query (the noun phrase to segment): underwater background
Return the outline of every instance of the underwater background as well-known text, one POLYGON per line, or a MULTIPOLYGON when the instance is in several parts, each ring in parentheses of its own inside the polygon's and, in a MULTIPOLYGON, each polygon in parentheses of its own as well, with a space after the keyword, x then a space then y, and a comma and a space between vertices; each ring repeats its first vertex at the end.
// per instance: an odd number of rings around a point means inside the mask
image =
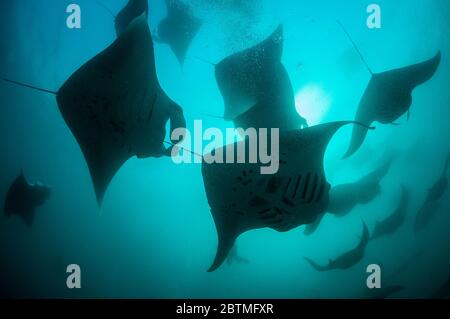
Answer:
MULTIPOLYGON (((427 298, 450 276, 450 198, 448 190, 439 204, 439 212, 427 229, 417 235, 413 230, 414 217, 432 185, 440 175, 450 146, 450 0, 350 0, 344 1, 246 0, 237 11, 230 1, 186 0, 204 24, 191 46, 183 69, 167 45, 155 44, 156 64, 161 85, 169 96, 182 106, 190 129, 195 119, 202 119, 205 127, 231 128, 233 124, 211 116, 223 115, 223 100, 217 87, 213 67, 201 60, 216 62, 233 53, 259 43, 283 23, 285 34, 283 61, 296 93, 297 108, 311 125, 341 120, 353 120, 360 100, 370 76, 336 21, 341 21, 351 33, 373 70, 379 72, 424 61, 441 49, 443 61, 434 77, 414 91, 410 119, 399 118, 399 126, 375 124, 377 130, 369 133, 361 149, 352 158, 341 160, 351 137, 351 127, 342 128, 332 140, 325 155, 325 170, 331 185, 355 181, 377 167, 387 151, 394 155, 392 167, 382 182, 380 196, 366 205, 360 205, 344 218, 326 215, 317 231, 309 237, 303 234, 303 226, 283 234, 267 228, 244 233, 238 240, 239 254, 250 260, 249 264, 225 264, 212 274, 207 272, 216 252, 217 235, 204 190, 200 164, 175 165, 170 158, 130 160, 121 168, 108 189, 102 207, 98 207, 88 169, 80 149, 58 110, 54 97, 0 82, 0 198, 2 202, 10 184, 22 168, 30 181, 39 181, 52 186, 52 198, 37 210, 34 226, 30 229, 17 217, 0 216, 0 297, 76 298, 364 298, 368 295, 366 267, 370 264, 381 264, 384 279, 406 288, 393 296, 403 298, 427 298), (322 264, 355 246, 361 235, 361 219, 372 229, 377 220, 383 219, 395 209, 400 197, 402 184, 411 192, 407 221, 397 233, 370 242, 363 260, 349 269, 319 273, 303 259, 307 256, 322 264), (69 290, 66 286, 66 267, 70 264, 79 264, 82 271, 82 289, 69 290), (366 7, 375 2, 382 7, 382 29, 368 30, 366 7)), ((56 90, 78 68, 114 41, 115 33, 111 15, 94 0, 16 0, 0 2, 0 75, 56 90), (66 27, 66 7, 71 3, 80 4, 82 11, 82 28, 74 31, 66 27)), ((164 0, 150 0, 149 26, 153 31, 165 15, 164 0)), ((125 0, 103 1, 115 13, 125 5, 125 0)))

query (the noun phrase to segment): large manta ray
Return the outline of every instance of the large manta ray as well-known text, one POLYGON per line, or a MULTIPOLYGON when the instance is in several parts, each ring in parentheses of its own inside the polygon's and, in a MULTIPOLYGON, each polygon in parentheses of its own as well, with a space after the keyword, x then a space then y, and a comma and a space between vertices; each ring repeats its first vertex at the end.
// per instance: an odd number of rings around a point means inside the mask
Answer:
MULTIPOLYGON (((210 164, 203 162, 202 171, 206 193, 218 234, 218 247, 216 257, 209 271, 214 271, 223 263, 239 235, 249 230, 268 227, 281 232, 287 231, 304 224, 311 223, 328 208, 329 192, 330 186, 326 179, 323 166, 323 160, 326 147, 337 130, 343 126, 355 122, 335 122, 319 125, 301 130, 281 131, 279 143, 280 167, 277 173, 273 175, 260 175, 260 169, 262 165, 258 163, 232 164, 218 163, 210 164)), ((235 149, 242 147, 248 150, 248 139, 234 144, 235 149)), ((215 151, 215 154, 221 154, 225 157, 228 146, 215 151)))
POLYGON ((306 121, 296 112, 294 91, 287 72, 281 61, 283 49, 283 29, 281 24, 268 38, 255 46, 227 57, 216 65, 215 74, 217 83, 224 100, 225 108, 224 116, 225 120, 233 120, 237 127, 246 128, 250 127, 259 128, 268 128, 275 127, 287 130, 297 129, 306 126, 306 121))
POLYGON ((339 269, 344 270, 349 268, 355 265, 363 259, 365 253, 365 249, 368 243, 370 238, 368 229, 367 225, 363 222, 363 234, 360 241, 357 246, 353 249, 343 254, 335 259, 330 259, 328 265, 324 266, 318 264, 309 258, 305 257, 304 258, 313 268, 320 272, 328 271, 333 270, 339 269))
POLYGON ((168 44, 182 66, 185 60, 188 49, 191 43, 199 31, 202 24, 202 21, 194 17, 188 5, 178 0, 166 0, 167 13, 167 17, 160 22, 157 31, 157 37, 155 37, 155 41, 168 44))
MULTIPOLYGON (((374 122, 378 122, 384 124, 392 124, 405 113, 409 113, 410 108, 412 104, 412 93, 415 88, 420 85, 431 79, 435 73, 441 61, 441 53, 439 52, 432 58, 423 62, 405 67, 380 73, 373 73, 352 38, 342 25, 341 25, 357 51, 372 76, 370 81, 359 104, 355 120, 369 126, 374 122)), ((354 154, 364 142, 367 132, 366 128, 360 127, 354 127, 349 148, 343 158, 347 158, 354 154)))
POLYGON ((165 93, 159 84, 155 67, 153 44, 145 16, 142 15, 130 24, 125 32, 109 47, 77 70, 56 93, 10 80, 5 80, 10 82, 56 95, 60 112, 77 141, 87 161, 99 204, 101 203, 108 185, 121 166, 130 158, 134 156, 140 158, 170 156, 171 150, 164 147, 165 129, 166 124, 170 118, 171 132, 177 128, 185 128, 186 124, 181 107, 172 101, 165 93))
POLYGON ((428 191, 425 201, 419 210, 416 216, 414 227, 416 232, 422 230, 431 222, 435 215, 438 210, 438 205, 448 188, 449 183, 447 177, 450 164, 450 153, 449 153, 445 162, 443 170, 439 178, 428 191))
POLYGON ((43 185, 38 183, 29 185, 22 170, 20 174, 11 185, 7 193, 4 206, 4 212, 7 217, 11 217, 13 215, 17 215, 21 217, 27 226, 31 227, 33 223, 36 208, 44 204, 49 199, 51 192, 50 186, 43 185))

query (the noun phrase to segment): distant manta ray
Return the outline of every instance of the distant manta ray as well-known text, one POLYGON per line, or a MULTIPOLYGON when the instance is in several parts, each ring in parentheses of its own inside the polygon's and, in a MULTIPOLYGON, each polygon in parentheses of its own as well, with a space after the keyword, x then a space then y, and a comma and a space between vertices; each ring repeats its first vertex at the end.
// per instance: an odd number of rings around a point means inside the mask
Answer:
POLYGON ((48 186, 37 183, 38 184, 29 184, 26 179, 22 170, 19 175, 11 185, 7 193, 4 206, 4 212, 7 217, 11 217, 12 215, 16 215, 20 216, 28 227, 31 227, 33 223, 36 208, 44 204, 49 198, 51 194, 51 188, 48 186))
POLYGON ((345 270, 355 265, 363 259, 366 247, 369 242, 369 233, 367 225, 363 222, 363 234, 359 243, 355 248, 343 254, 335 259, 330 259, 328 265, 324 266, 319 265, 314 261, 309 258, 305 257, 304 258, 313 268, 320 272, 329 271, 337 269, 345 270))
POLYGON ((224 119, 233 121, 237 127, 245 128, 279 128, 283 130, 292 130, 308 126, 306 120, 299 115, 296 110, 294 91, 286 69, 281 62, 283 47, 283 28, 281 24, 269 37, 260 43, 243 51, 230 55, 215 65, 215 75, 218 86, 224 100, 225 109, 224 114, 224 119))
MULTIPOLYGON (((350 35, 341 24, 342 27, 354 46, 368 70, 372 76, 359 105, 355 120, 369 126, 376 121, 383 124, 392 124, 405 113, 409 113, 410 108, 412 104, 412 93, 415 88, 432 78, 436 71, 441 61, 441 53, 439 52, 432 58, 424 62, 398 69, 388 71, 381 73, 374 73, 372 71, 350 35)), ((343 158, 347 158, 351 156, 360 148, 364 141, 367 133, 366 129, 362 127, 354 127, 349 148, 343 158)))
MULTIPOLYGON (((320 125, 300 130, 281 131, 279 143, 280 165, 278 172, 273 175, 260 175, 261 163, 237 163, 232 165, 219 163, 209 164, 203 161, 202 170, 203 178, 207 197, 216 226, 218 237, 218 247, 216 257, 209 271, 214 271, 223 263, 238 237, 243 233, 250 230, 268 227, 283 233, 304 224, 312 223, 328 207, 328 195, 330 186, 326 179, 323 164, 324 153, 327 146, 337 130, 345 125, 352 124, 361 125, 354 122, 335 122, 320 125)), ((248 139, 234 144, 235 149, 241 147, 248 149, 248 139)), ((227 146, 213 151, 226 157, 227 146)))
POLYGON ((377 221, 371 238, 372 240, 380 237, 384 235, 389 235, 395 233, 399 229, 406 219, 408 206, 410 198, 410 194, 406 187, 402 185, 401 190, 401 197, 397 207, 393 213, 385 219, 381 221, 377 221))
POLYGON ((134 155, 140 158, 170 156, 173 145, 180 141, 171 141, 172 146, 166 150, 163 144, 168 144, 164 140, 166 133, 165 124, 170 120, 171 132, 177 128, 185 128, 186 124, 182 109, 167 96, 159 84, 155 66, 153 45, 150 32, 144 14, 130 24, 127 29, 112 45, 85 64, 70 77, 57 92, 38 88, 10 80, 3 80, 16 84, 55 95, 62 116, 79 144, 88 165, 99 205, 101 204, 106 190, 112 179, 123 164, 134 155))
POLYGON ((155 39, 156 42, 168 44, 180 63, 180 66, 184 64, 187 52, 190 45, 202 26, 202 21, 195 17, 193 15, 188 5, 179 0, 165 0, 167 11, 167 17, 160 22, 155 39))
MULTIPOLYGON (((329 204, 326 211, 328 213, 340 217, 344 217, 354 209, 358 205, 367 204, 375 199, 380 194, 380 182, 385 177, 389 170, 391 165, 391 159, 389 159, 379 167, 356 182, 343 184, 332 187, 330 191, 330 195, 329 204)), ((319 226, 325 214, 323 214, 313 223, 306 226, 304 233, 307 236, 315 232, 319 226)))
POLYGON ((416 232, 423 230, 432 220, 438 210, 438 205, 440 200, 444 195, 448 188, 448 177, 447 177, 450 164, 450 153, 449 153, 445 162, 443 170, 439 178, 429 190, 425 201, 417 213, 414 225, 414 228, 416 232))

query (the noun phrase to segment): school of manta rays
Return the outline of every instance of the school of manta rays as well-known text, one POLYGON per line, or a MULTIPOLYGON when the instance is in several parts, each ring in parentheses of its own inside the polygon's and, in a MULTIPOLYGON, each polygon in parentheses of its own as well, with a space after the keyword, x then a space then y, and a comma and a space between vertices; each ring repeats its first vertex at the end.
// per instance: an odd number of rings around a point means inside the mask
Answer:
MULTIPOLYGON (((282 63, 283 41, 283 25, 278 26, 265 40, 254 46, 233 54, 214 65, 216 81, 224 101, 224 119, 241 128, 279 128, 280 169, 275 175, 260 175, 261 163, 226 164, 202 162, 202 172, 207 198, 217 230, 218 244, 216 256, 209 271, 217 270, 228 258, 243 259, 237 256, 235 242, 240 235, 247 231, 267 227, 283 233, 306 224, 305 234, 314 233, 326 213, 345 217, 355 206, 371 202, 380 193, 380 182, 389 172, 393 156, 386 156, 374 171, 355 182, 333 186, 328 183, 323 164, 325 151, 334 134, 344 126, 353 125, 351 141, 344 158, 352 156, 361 146, 373 123, 392 124, 405 114, 409 118, 413 91, 420 85, 431 79, 438 69, 441 59, 440 52, 426 61, 392 70, 373 72, 342 24, 341 25, 372 77, 361 100, 354 120, 326 123, 310 127, 295 109, 294 91, 286 69, 282 63)), ((101 205, 109 184, 122 165, 132 157, 142 158, 170 156, 179 140, 166 140, 166 124, 170 123, 170 131, 187 128, 182 108, 169 97, 159 83, 156 71, 154 45, 168 45, 182 67, 191 43, 202 26, 202 21, 196 18, 190 7, 179 0, 166 0, 168 14, 152 35, 148 25, 149 8, 147 0, 131 0, 114 18, 117 37, 111 45, 83 65, 56 91, 44 89, 10 78, 3 78, 4 85, 17 85, 55 96, 59 110, 81 149, 89 169, 98 204, 101 205)), ((407 187, 399 186, 399 204, 387 219, 378 221, 371 236, 364 221, 361 239, 355 248, 323 265, 304 257, 318 271, 349 268, 362 260, 368 240, 394 233, 403 224, 408 208, 409 193, 407 187)), ((5 215, 20 215, 28 226, 32 226, 35 209, 50 197, 51 190, 47 185, 29 183, 22 171, 8 191, 5 204, 5 215)), ((417 214, 415 228, 418 232, 430 223, 436 210, 435 205, 442 197, 448 185, 447 175, 450 159, 448 155, 440 179, 431 187, 425 202, 417 214)))

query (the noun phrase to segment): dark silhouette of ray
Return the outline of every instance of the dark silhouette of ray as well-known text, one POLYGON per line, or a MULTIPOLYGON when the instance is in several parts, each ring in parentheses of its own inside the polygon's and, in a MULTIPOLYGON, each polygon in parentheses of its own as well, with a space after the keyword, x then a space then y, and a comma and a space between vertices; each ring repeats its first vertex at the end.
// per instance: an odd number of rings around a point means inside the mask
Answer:
MULTIPOLYGON (((358 205, 367 204, 375 199, 380 194, 380 183, 389 171, 392 160, 390 157, 378 168, 356 182, 339 185, 332 187, 329 194, 329 204, 326 212, 339 217, 344 217, 354 209, 358 205)), ((325 214, 323 214, 312 223, 307 225, 304 232, 306 236, 313 234, 319 226, 325 214)))
POLYGON ((33 223, 36 208, 43 205, 50 197, 51 193, 51 187, 37 183, 35 184, 29 184, 24 175, 22 170, 20 174, 11 185, 7 193, 4 206, 4 212, 7 217, 11 217, 13 215, 17 215, 21 217, 27 226, 31 227, 33 223))
POLYGON ((233 120, 236 126, 244 128, 252 127, 257 128, 267 128, 276 127, 287 130, 301 128, 307 126, 306 121, 296 112, 294 91, 287 72, 281 61, 283 46, 283 29, 281 24, 268 38, 255 46, 227 57, 215 66, 216 80, 224 100, 225 108, 224 120, 233 120))
POLYGON ((148 17, 149 11, 148 0, 129 0, 126 6, 119 12, 115 18, 115 27, 117 36, 119 36, 126 31, 129 25, 138 17, 145 13, 145 16, 148 17))
POLYGON ((448 186, 448 171, 450 163, 450 153, 449 153, 445 162, 443 170, 439 178, 433 186, 429 189, 427 197, 424 203, 419 210, 416 216, 414 227, 416 232, 422 230, 432 221, 436 214, 438 210, 439 202, 447 190, 448 186))
POLYGON ((349 183, 335 186, 330 190, 330 203, 327 210, 328 213, 341 217, 346 216, 349 212, 353 210, 356 205, 367 204, 375 199, 380 194, 380 183, 389 171, 391 164, 391 159, 385 161, 385 163, 375 170, 359 180, 353 183, 349 183))
POLYGON ((202 25, 202 21, 195 17, 188 5, 178 0, 166 0, 167 13, 167 17, 159 24, 155 41, 162 43, 168 44, 182 66, 185 60, 188 49, 200 29, 202 25))
POLYGON ((335 259, 330 259, 328 265, 322 266, 318 264, 312 260, 306 257, 303 258, 315 269, 320 272, 328 271, 338 269, 344 270, 349 268, 355 265, 363 259, 365 253, 365 249, 369 241, 369 232, 366 224, 363 222, 364 231, 363 229, 363 234, 359 243, 355 248, 343 254, 335 259))
POLYGON ((401 226, 404 222, 406 218, 408 206, 410 199, 410 195, 408 191, 405 186, 401 186, 401 197, 397 207, 393 213, 385 219, 381 221, 376 222, 376 223, 371 239, 375 239, 380 237, 384 235, 389 235, 395 233, 401 226))
MULTIPOLYGON (((209 271, 214 271, 223 263, 238 236, 249 230, 268 227, 283 232, 305 224, 312 223, 328 206, 329 185, 326 179, 323 166, 323 159, 325 150, 329 142, 337 130, 343 126, 354 122, 335 122, 307 128, 302 130, 281 131, 279 142, 280 166, 278 172, 272 175, 261 175, 260 170, 263 165, 259 161, 255 164, 249 163, 238 163, 231 165, 225 163, 226 154, 230 146, 223 147, 215 150, 214 154, 223 154, 223 163, 208 164, 204 162, 202 168, 203 179, 208 200, 215 223, 218 235, 218 247, 216 257, 209 271)), ((234 149, 248 149, 249 139, 234 144, 234 149)))
POLYGON ((89 61, 74 73, 57 92, 40 89, 13 81, 7 80, 11 82, 48 93, 54 93, 62 116, 79 144, 88 165, 99 205, 102 202, 106 189, 120 167, 130 158, 135 156, 139 158, 169 156, 176 141, 171 141, 169 149, 164 147, 165 129, 166 123, 170 120, 171 132, 177 128, 185 128, 186 124, 181 107, 172 101, 159 85, 155 66, 153 45, 150 32, 144 14, 131 23, 126 30, 112 45, 89 61))
MULTIPOLYGON (((372 76, 359 105, 355 120, 369 126, 374 122, 378 122, 384 124, 395 124, 394 122, 407 112, 409 117, 409 111, 412 104, 412 93, 415 88, 431 79, 435 73, 441 61, 441 53, 439 52, 432 58, 424 62, 402 68, 379 73, 375 73, 372 71, 350 35, 341 24, 342 28, 349 38, 372 76)), ((349 148, 343 158, 347 158, 354 154, 360 147, 363 143, 368 131, 361 127, 354 127, 349 148)))

